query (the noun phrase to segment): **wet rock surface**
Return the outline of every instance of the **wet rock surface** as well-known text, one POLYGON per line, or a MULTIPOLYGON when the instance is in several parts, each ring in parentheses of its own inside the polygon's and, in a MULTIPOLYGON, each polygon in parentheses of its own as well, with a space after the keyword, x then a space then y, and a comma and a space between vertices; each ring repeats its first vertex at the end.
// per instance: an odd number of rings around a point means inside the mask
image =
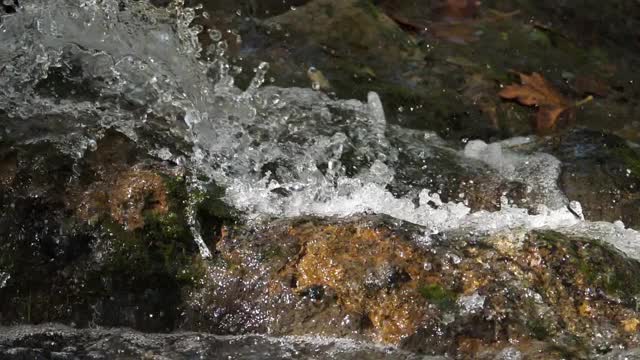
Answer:
MULTIPOLYGON (((105 128, 96 120, 112 103, 90 102, 115 95, 90 62, 53 67, 33 88, 45 105, 77 101, 92 112, 14 116, 0 108, 0 325, 0 358, 41 358, 193 358, 197 357, 359 359, 468 358, 551 359, 637 356, 640 328, 638 262, 607 244, 617 242, 604 236, 596 240, 545 230, 507 229, 486 235, 463 229, 426 234, 422 227, 375 214, 249 221, 222 201, 226 190, 184 163, 194 145, 185 139, 188 115, 144 109, 144 104, 174 98, 150 79, 117 94, 116 109, 143 120, 144 125, 105 128), (123 329, 88 329, 97 326, 125 327, 147 332, 199 331, 204 333, 143 334, 123 329), (196 241, 201 238, 213 256, 205 259, 196 241), (91 142, 82 144, 81 134, 96 133, 91 142), (155 92, 139 94, 148 84, 155 92), (51 322, 67 324, 29 326, 51 322)), ((231 73, 241 88, 259 87, 253 78, 263 60, 271 63, 265 81, 271 85, 311 87, 240 92, 228 103, 216 97, 216 111, 255 100, 259 105, 242 107, 240 122, 272 112, 282 128, 250 124, 233 136, 257 148, 267 142, 292 145, 265 164, 257 151, 242 163, 275 184, 291 176, 290 156, 321 137, 341 156, 332 159, 318 144, 311 167, 327 184, 337 180, 328 173, 338 163, 349 177, 367 167, 361 180, 382 186, 397 198, 411 198, 418 208, 422 189, 438 196, 425 205, 436 209, 445 203, 462 202, 472 211, 496 211, 514 205, 536 215, 540 204, 566 206, 569 200, 582 204, 570 211, 591 221, 620 221, 635 229, 640 228, 640 125, 635 119, 638 106, 637 4, 616 0, 605 6, 594 0, 580 5, 542 1, 424 2, 396 0, 376 1, 349 0, 225 1, 184 1, 199 16, 184 26, 201 27, 202 59, 216 64, 206 69, 218 80, 231 73), (560 118, 554 132, 520 142, 490 143, 517 135, 532 136, 535 109, 499 99, 499 90, 517 79, 515 72, 541 72, 554 88, 576 104, 560 118), (388 122, 371 146, 363 109, 375 103, 348 103, 349 111, 330 101, 341 98, 367 99, 370 90, 380 94, 388 122), (478 148, 510 156, 486 156, 478 148), (558 180, 545 170, 559 168, 558 180)), ((273 197, 289 198, 299 187, 273 187, 273 197)), ((4 1, 0 14, 9 16, 20 10, 18 2, 4 1)), ((182 14, 169 1, 153 0, 153 4, 182 14)))
POLYGON ((225 333, 264 331, 276 334, 298 334, 313 333, 379 341, 420 353, 466 357, 482 353, 491 356, 509 347, 523 354, 545 353, 546 358, 561 358, 570 354, 574 357, 585 358, 620 347, 634 347, 637 342, 637 326, 636 297, 640 287, 632 276, 640 266, 606 244, 584 239, 572 239, 553 232, 519 232, 499 234, 475 241, 458 239, 424 242, 416 231, 375 219, 347 220, 301 220, 292 224, 274 224, 258 232, 226 231, 216 246, 220 258, 205 278, 203 288, 194 292, 189 302, 198 321, 189 325, 225 333))
MULTIPOLYGON (((0 320, 3 324, 60 321, 81 326, 95 324, 128 326, 147 331, 167 331, 175 328, 182 288, 191 283, 198 264, 198 252, 185 219, 187 202, 185 179, 178 168, 141 154, 134 143, 121 134, 113 132, 103 137, 82 161, 78 162, 60 152, 54 144, 43 143, 35 146, 16 146, 8 156, 14 169, 15 179, 11 187, 2 187, 0 204, 3 215, 0 225, 0 268, 3 275, 0 288, 0 320)), ((209 216, 206 210, 202 210, 203 219, 209 216)))
MULTIPOLYGON (((116 236, 90 240, 91 247, 75 257, 50 260, 46 266, 33 263, 38 257, 6 250, 2 253, 22 256, 13 266, 32 266, 8 269, 10 277, 2 289, 2 323, 58 321, 82 327, 88 325, 128 326, 141 330, 184 330, 233 335, 260 333, 273 335, 326 336, 393 345, 412 353, 470 358, 491 358, 506 351, 530 358, 589 358, 618 349, 639 346, 637 301, 640 285, 635 277, 640 265, 603 242, 570 237, 549 231, 514 231, 479 237, 453 235, 427 239, 419 228, 378 217, 346 219, 304 219, 276 222, 260 228, 224 227, 217 237, 214 259, 204 261, 176 237, 150 232, 149 224, 128 234, 124 229, 116 236), (159 258, 158 247, 182 249, 159 258), (38 276, 47 279, 45 283, 36 281, 38 276), (135 232, 145 230, 146 237, 135 232)), ((78 356, 94 350, 107 356, 120 347, 129 349, 123 357, 138 354, 136 347, 183 356, 182 348, 169 346, 183 335, 173 335, 150 339, 120 331, 48 330, 33 328, 19 338, 5 335, 1 340, 3 354, 32 356, 66 351, 78 356), (76 350, 64 351, 65 343, 76 350)), ((224 352, 226 339, 209 335, 197 335, 199 353, 224 352)), ((263 338, 239 338, 229 351, 242 357, 245 341, 255 345, 254 351, 268 345, 263 338)), ((376 351, 359 349, 376 359, 376 351)))
POLYGON ((612 222, 620 220, 626 225, 635 228, 640 227, 640 151, 637 147, 616 136, 602 132, 583 129, 571 131, 557 136, 547 141, 545 150, 554 155, 563 162, 562 171, 559 183, 563 191, 569 198, 580 202, 584 210, 584 214, 587 219, 608 221, 612 222))
POLYGON ((146 334, 124 329, 103 329, 79 330, 58 325, 43 325, 39 326, 23 326, 11 328, 0 328, 0 359, 52 359, 69 360, 81 358, 92 359, 173 359, 182 360, 203 358, 246 359, 354 359, 374 360, 379 359, 429 359, 438 360, 438 357, 423 357, 391 348, 329 338, 275 338, 256 335, 238 336, 219 336, 203 333, 179 333, 167 335, 146 334))
MULTIPOLYGON (((280 220, 256 227, 234 222, 214 187, 197 196, 202 203, 197 211, 213 259, 201 259, 186 218, 189 200, 185 175, 179 166, 142 154, 136 144, 118 132, 109 132, 78 162, 48 144, 9 147, 3 152, 7 181, 2 193, 3 219, 1 317, 2 324, 60 322, 81 327, 90 325, 125 326, 144 331, 193 330, 221 334, 321 335, 388 344, 419 354, 488 358, 505 351, 530 356, 587 358, 596 354, 637 346, 639 319, 636 302, 640 287, 633 275, 640 270, 640 265, 602 242, 570 237, 548 231, 510 231, 481 237, 453 233, 427 238, 420 227, 380 217, 280 220), (43 182, 44 174, 56 174, 43 182)), ((571 144, 584 144, 590 133, 575 133, 560 141, 547 143, 546 148, 570 167, 577 152, 571 144)), ((37 337, 28 346, 6 345, 6 354, 49 352, 37 337)), ((588 149, 634 150, 614 136, 604 146, 599 143, 588 149)), ((74 336, 85 337, 89 334, 80 331, 74 336)))
POLYGON ((521 1, 486 1, 478 5, 469 1, 423 3, 409 0, 359 1, 310 1, 289 11, 254 23, 245 22, 238 26, 243 39, 239 52, 243 62, 255 67, 259 61, 270 61, 276 85, 287 86, 310 86, 312 82, 307 73, 310 66, 320 70, 331 85, 330 91, 343 98, 364 98, 368 90, 378 91, 385 100, 385 109, 391 121, 406 127, 431 130, 448 139, 477 138, 490 141, 531 133, 532 112, 517 105, 501 101, 496 94, 516 77, 509 71, 539 72, 570 99, 582 99, 588 95, 596 96, 594 103, 578 107, 575 116, 568 116, 562 121, 598 130, 606 130, 635 141, 638 137, 638 123, 634 117, 638 96, 636 87, 637 47, 628 41, 637 33, 634 26, 639 7, 620 0, 604 8, 608 20, 588 15, 599 12, 585 10, 601 7, 598 1, 590 1, 578 9, 573 4, 521 1))

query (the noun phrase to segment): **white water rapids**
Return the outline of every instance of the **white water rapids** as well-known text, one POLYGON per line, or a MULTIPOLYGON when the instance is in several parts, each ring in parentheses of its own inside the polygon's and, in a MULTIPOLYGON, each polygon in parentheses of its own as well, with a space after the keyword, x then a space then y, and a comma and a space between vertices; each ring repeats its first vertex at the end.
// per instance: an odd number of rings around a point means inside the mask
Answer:
MULTIPOLYGON (((560 161, 547 154, 520 154, 510 148, 513 143, 532 139, 515 139, 493 144, 470 142, 462 152, 449 151, 456 157, 486 163, 506 179, 521 181, 544 195, 535 215, 506 203, 497 212, 473 211, 462 202, 443 202, 432 189, 416 189, 418 201, 408 196, 396 197, 386 188, 400 167, 398 141, 409 131, 386 123, 380 97, 371 92, 366 101, 332 99, 320 92, 310 89, 263 86, 267 63, 260 66, 251 85, 244 91, 236 87, 225 57, 225 42, 219 42, 204 51, 210 55, 208 61, 200 57, 201 50, 197 37, 202 29, 191 24, 196 12, 175 4, 166 9, 153 8, 140 2, 108 0, 42 0, 24 3, 17 13, 3 16, 0 25, 0 106, 9 118, 0 138, 26 143, 54 141, 65 151, 79 158, 111 127, 145 145, 150 153, 193 169, 226 188, 225 200, 252 220, 294 217, 305 215, 342 217, 367 212, 382 214, 424 226, 426 236, 454 230, 475 233, 492 233, 512 229, 546 228, 607 241, 633 257, 640 259, 640 234, 620 223, 586 222, 568 208, 569 202, 556 186, 560 161)), ((428 167, 431 149, 447 147, 443 140, 428 132, 419 132, 420 142, 411 145, 424 147, 423 155, 428 167)))

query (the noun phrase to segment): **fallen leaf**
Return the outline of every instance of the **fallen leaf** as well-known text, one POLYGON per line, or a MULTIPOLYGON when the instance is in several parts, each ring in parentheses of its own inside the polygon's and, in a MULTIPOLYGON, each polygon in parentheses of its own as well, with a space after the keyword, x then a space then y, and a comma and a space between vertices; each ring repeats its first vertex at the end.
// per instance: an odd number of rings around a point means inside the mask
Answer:
POLYGON ((539 107, 536 117, 536 130, 542 132, 554 129, 559 117, 565 110, 569 109, 572 105, 560 92, 556 90, 552 84, 545 79, 539 74, 534 72, 530 75, 518 73, 521 81, 521 85, 510 85, 505 87, 499 92, 499 96, 504 99, 515 100, 523 105, 539 107))

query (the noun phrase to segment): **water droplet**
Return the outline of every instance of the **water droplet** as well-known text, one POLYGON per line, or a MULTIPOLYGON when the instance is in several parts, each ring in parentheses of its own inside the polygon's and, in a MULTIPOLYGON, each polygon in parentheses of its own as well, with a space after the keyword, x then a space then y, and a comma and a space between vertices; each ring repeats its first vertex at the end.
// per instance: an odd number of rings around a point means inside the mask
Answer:
POLYGON ((221 40, 222 38, 222 33, 216 29, 209 29, 208 31, 209 37, 210 37, 212 41, 217 42, 221 40))

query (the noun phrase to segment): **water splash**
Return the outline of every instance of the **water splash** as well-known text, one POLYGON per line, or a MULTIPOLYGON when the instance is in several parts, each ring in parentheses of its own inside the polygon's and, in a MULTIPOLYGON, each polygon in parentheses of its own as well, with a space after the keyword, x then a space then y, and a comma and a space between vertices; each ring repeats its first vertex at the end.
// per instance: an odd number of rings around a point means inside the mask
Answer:
MULTIPOLYGON (((497 212, 474 212, 462 203, 445 203, 430 189, 417 188, 418 199, 394 196, 388 189, 398 170, 411 165, 401 162, 396 144, 404 137, 402 130, 387 126, 381 100, 376 93, 369 93, 367 101, 337 100, 310 88, 280 88, 262 85, 269 65, 263 62, 255 70, 256 75, 246 91, 236 87, 226 58, 226 44, 215 30, 209 32, 213 45, 203 51, 197 39, 203 28, 191 25, 197 13, 176 1, 167 8, 154 8, 141 1, 89 0, 43 0, 26 4, 15 14, 3 17, 0 39, 0 106, 8 119, 0 140, 29 143, 48 141, 79 158, 110 128, 114 128, 145 146, 149 152, 184 165, 226 187, 226 201, 253 220, 306 215, 345 216, 365 212, 384 214, 425 226, 427 235, 465 228, 472 232, 490 232, 521 227, 532 228, 548 227, 598 237, 603 236, 635 256, 640 256, 640 251, 629 244, 640 239, 637 232, 613 224, 584 222, 566 207, 569 202, 556 187, 559 161, 548 154, 521 154, 509 148, 515 140, 498 144, 470 143, 458 157, 472 158, 493 167, 505 179, 522 181, 542 194, 536 214, 506 204, 497 212), (531 171, 533 162, 546 172, 531 171)), ((445 142, 429 133, 421 133, 422 141, 411 146, 421 146, 428 167, 430 154, 446 146, 445 142)), ((194 234, 205 257, 208 251, 198 236, 198 226, 192 218, 194 234)))

